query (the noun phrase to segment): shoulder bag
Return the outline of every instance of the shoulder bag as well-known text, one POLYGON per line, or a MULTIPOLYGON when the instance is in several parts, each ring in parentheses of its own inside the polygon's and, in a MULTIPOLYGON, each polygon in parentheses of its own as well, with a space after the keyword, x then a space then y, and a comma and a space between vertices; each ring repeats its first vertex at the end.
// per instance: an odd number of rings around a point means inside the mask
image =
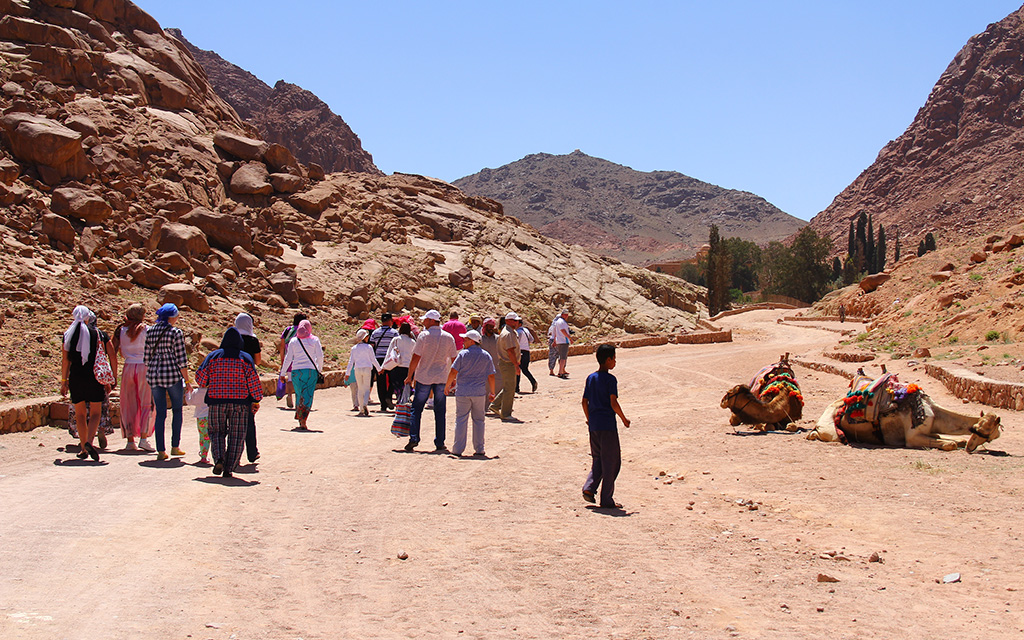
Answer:
POLYGON ((105 345, 97 331, 96 349, 96 353, 94 361, 93 373, 98 383, 105 386, 113 385, 116 381, 116 379, 113 372, 105 349, 105 345))
POLYGON ((318 375, 317 380, 317 384, 325 384, 325 378, 316 365, 309 354, 304 345, 301 338, 297 338, 297 340, 305 354, 310 361, 316 371, 318 375))

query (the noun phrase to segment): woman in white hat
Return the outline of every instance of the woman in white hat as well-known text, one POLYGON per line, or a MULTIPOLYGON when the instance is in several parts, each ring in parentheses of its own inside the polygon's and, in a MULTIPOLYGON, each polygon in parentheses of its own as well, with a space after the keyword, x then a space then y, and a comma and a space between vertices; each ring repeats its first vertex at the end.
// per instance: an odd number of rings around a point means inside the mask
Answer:
POLYGON ((380 371, 380 365, 376 358, 374 349, 369 343, 370 333, 365 329, 359 329, 356 335, 356 343, 352 348, 348 366, 343 386, 348 386, 348 379, 354 374, 359 404, 359 415, 369 417, 368 405, 371 389, 372 370, 380 371))

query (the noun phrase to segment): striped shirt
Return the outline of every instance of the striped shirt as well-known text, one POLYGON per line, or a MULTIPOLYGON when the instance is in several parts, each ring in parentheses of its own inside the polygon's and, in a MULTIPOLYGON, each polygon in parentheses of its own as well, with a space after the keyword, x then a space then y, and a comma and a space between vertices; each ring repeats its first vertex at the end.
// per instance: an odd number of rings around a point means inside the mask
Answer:
POLYGON ((382 326, 372 332, 370 336, 369 343, 374 349, 377 360, 381 362, 385 358, 392 340, 399 335, 397 330, 392 327, 382 326))
POLYGON ((147 368, 146 373, 146 381, 152 387, 173 387, 183 382, 181 371, 188 363, 183 331, 166 323, 158 323, 147 330, 144 351, 144 362, 147 368))

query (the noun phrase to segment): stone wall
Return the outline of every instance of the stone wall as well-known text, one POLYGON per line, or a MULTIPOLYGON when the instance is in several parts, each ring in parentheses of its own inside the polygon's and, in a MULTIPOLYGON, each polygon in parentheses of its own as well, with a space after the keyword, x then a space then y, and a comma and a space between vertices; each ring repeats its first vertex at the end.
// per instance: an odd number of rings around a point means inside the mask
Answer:
POLYGON ((713 322, 722 318, 751 311, 760 310, 789 309, 794 309, 799 308, 793 305, 782 303, 756 303, 758 304, 747 305, 739 308, 723 311, 710 318, 713 322))
POLYGON ((732 342, 732 330, 725 330, 723 331, 703 332, 687 334, 683 334, 676 336, 676 344, 704 344, 732 342))
MULTIPOLYGON (((843 322, 838 316, 787 316, 782 319, 788 322, 823 322, 827 321, 838 322, 843 322)), ((862 318, 850 316, 846 316, 845 322, 860 323, 865 323, 869 320, 862 318)))
POLYGON ((925 363, 925 369, 927 374, 943 383, 950 392, 958 398, 999 408, 1013 409, 1019 411, 1024 410, 1024 384, 996 381, 963 369, 949 369, 935 363, 925 363))
POLYGON ((822 355, 828 358, 843 362, 858 363, 871 361, 875 359, 875 355, 868 353, 856 353, 833 351, 834 352, 825 351, 822 355))
POLYGON ((829 364, 810 361, 806 361, 791 359, 790 361, 792 364, 813 370, 840 376, 849 380, 853 380, 854 374, 846 371, 836 366, 829 364))

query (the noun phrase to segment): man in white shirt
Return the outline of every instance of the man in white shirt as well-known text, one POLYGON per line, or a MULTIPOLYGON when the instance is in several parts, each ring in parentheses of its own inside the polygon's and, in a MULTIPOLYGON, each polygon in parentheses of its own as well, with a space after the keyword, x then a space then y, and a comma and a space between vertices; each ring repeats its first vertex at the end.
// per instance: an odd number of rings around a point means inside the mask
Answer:
POLYGON ((549 375, 555 376, 554 368, 557 359, 559 367, 558 378, 568 378, 566 367, 569 346, 571 339, 567 318, 570 313, 564 308, 554 320, 549 331, 549 354, 548 359, 549 375))
POLYGON ((419 334, 410 364, 406 384, 414 385, 414 395, 412 404, 413 420, 410 430, 410 439, 405 447, 405 451, 413 451, 420 441, 420 429, 423 410, 432 391, 434 396, 433 407, 435 422, 435 451, 442 452, 447 451, 445 444, 445 388, 451 364, 457 354, 455 342, 451 335, 440 328, 441 317, 438 311, 430 310, 421 318, 424 328, 419 334))

